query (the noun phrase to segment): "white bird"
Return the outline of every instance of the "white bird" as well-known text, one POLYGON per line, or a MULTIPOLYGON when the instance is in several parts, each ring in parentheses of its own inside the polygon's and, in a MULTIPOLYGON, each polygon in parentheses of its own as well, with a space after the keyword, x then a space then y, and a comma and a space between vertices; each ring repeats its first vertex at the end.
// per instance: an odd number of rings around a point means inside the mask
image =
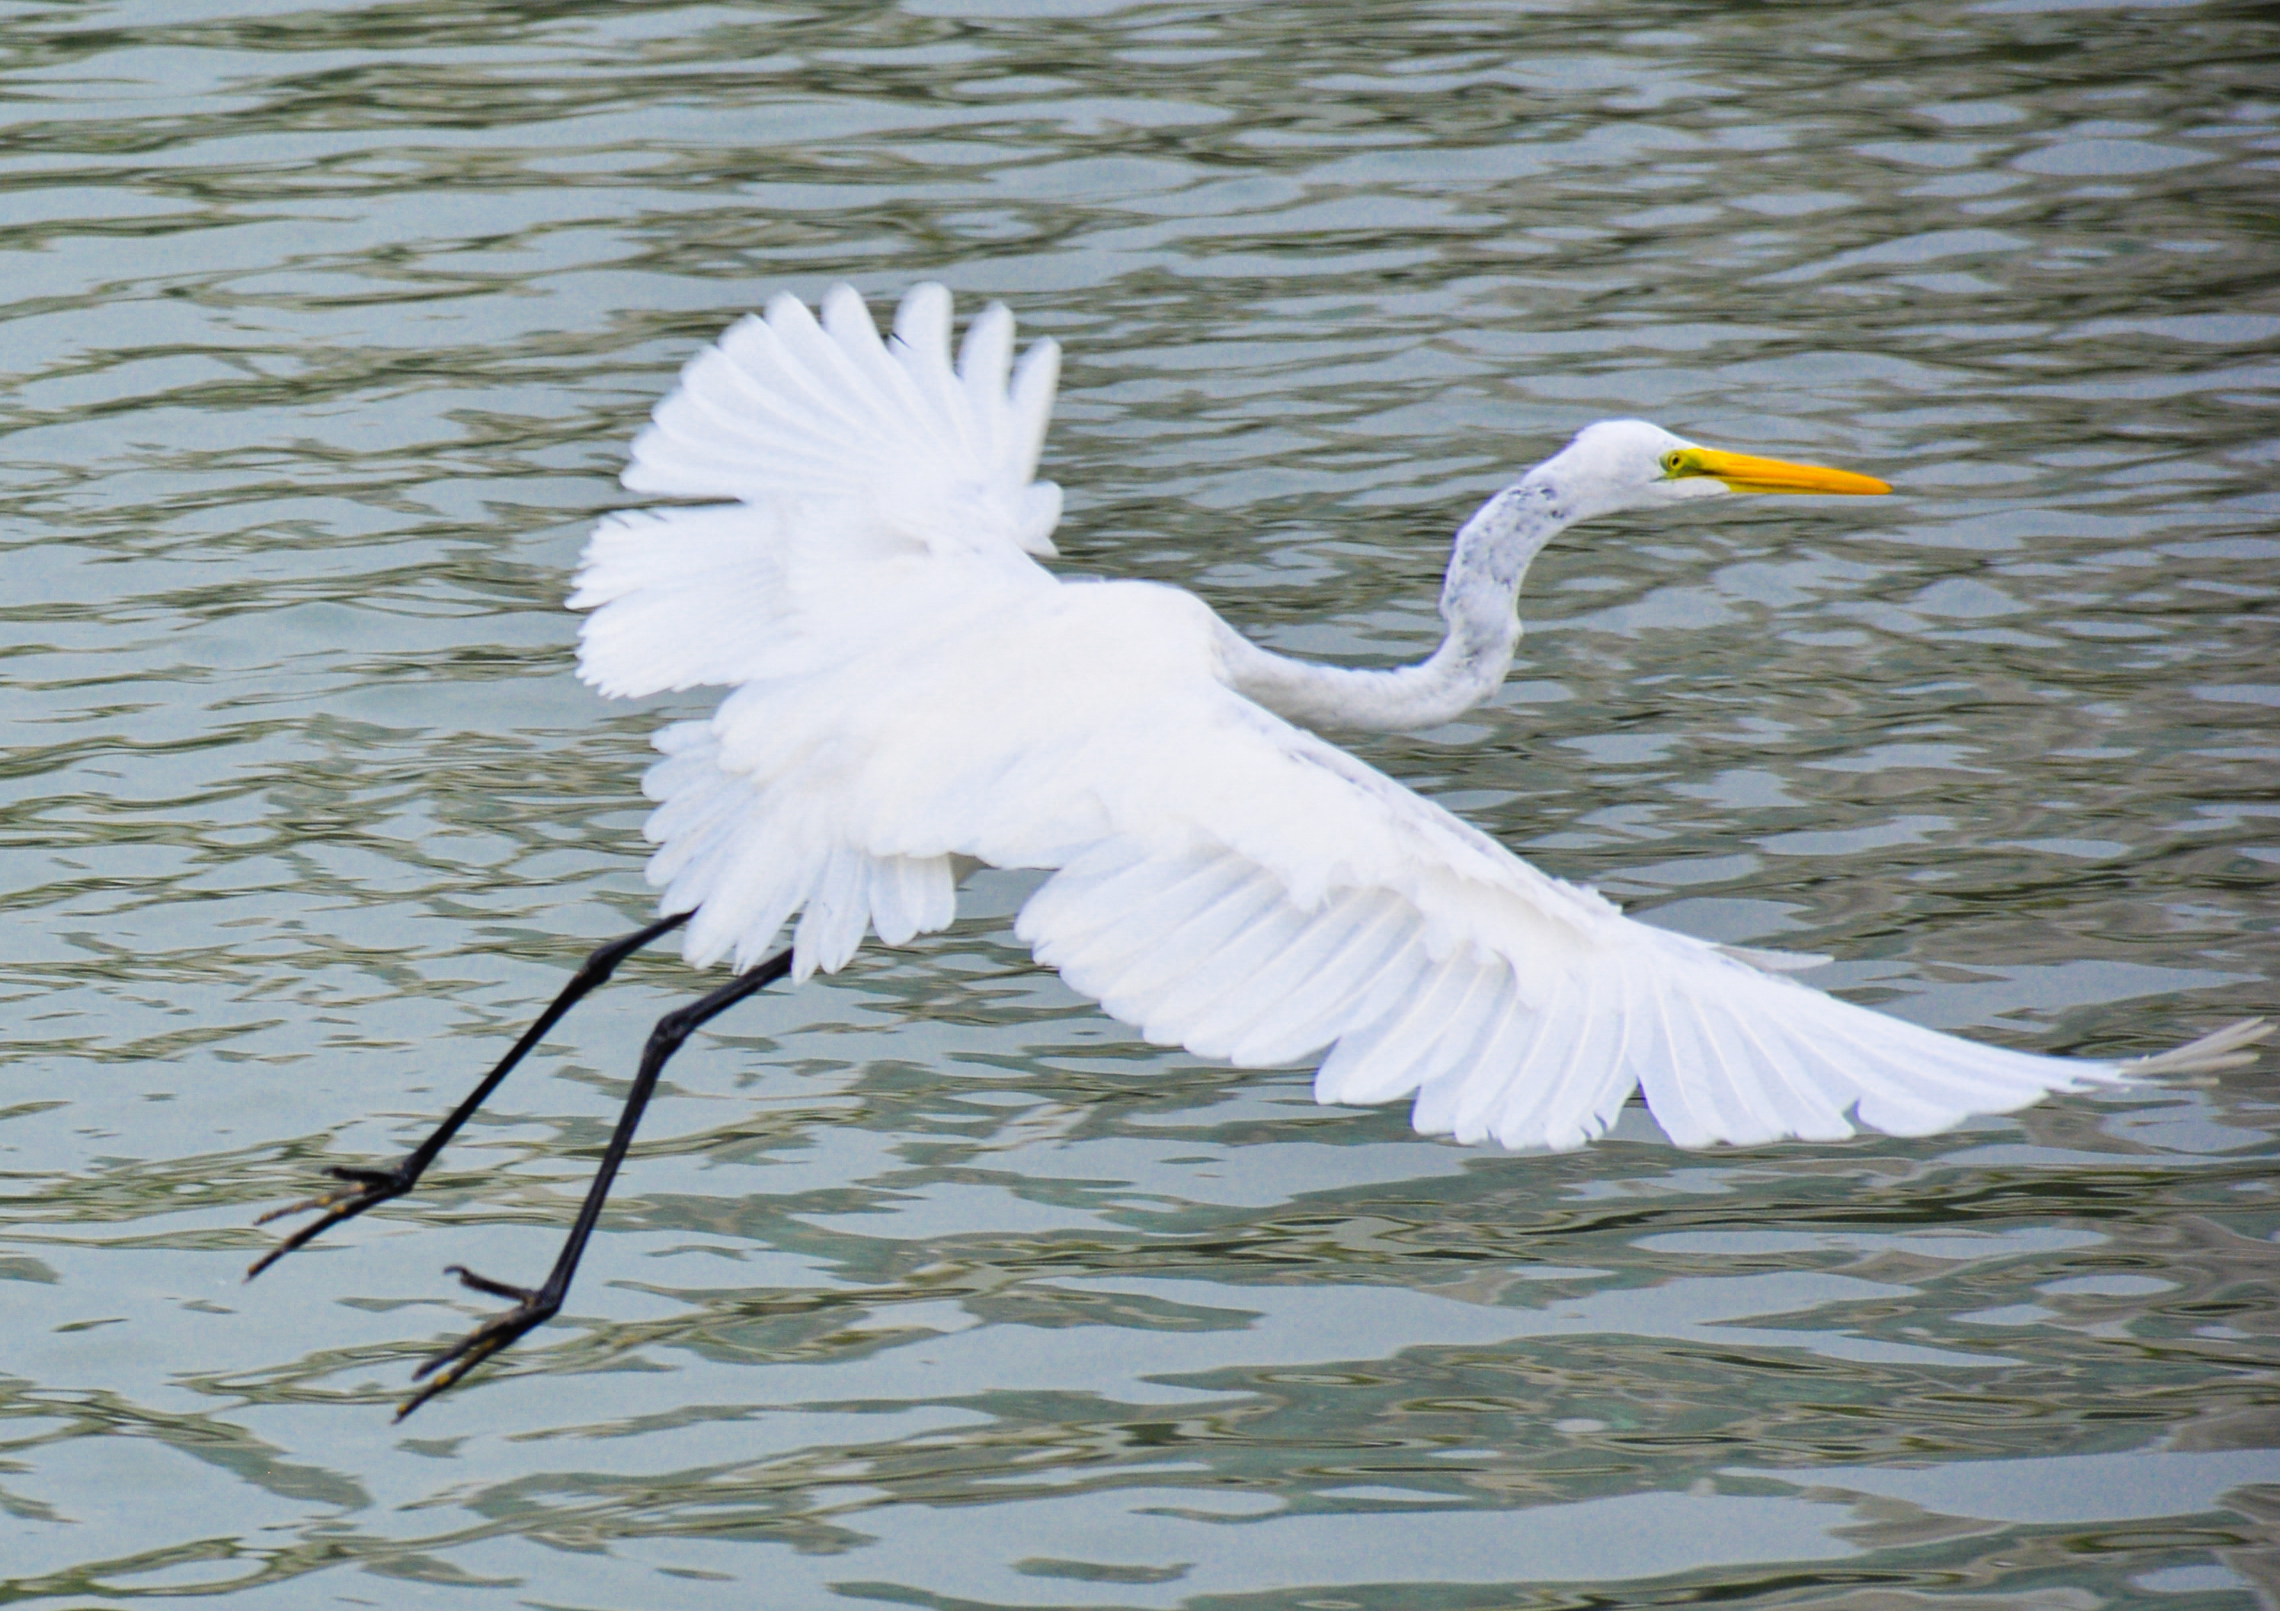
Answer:
POLYGON ((407 1411, 555 1310, 660 1064, 694 1025, 775 978, 840 969, 871 931, 892 946, 952 922, 961 862, 1049 872, 1015 923, 1039 959, 1150 1040, 1247 1067, 1318 1063, 1314 1094, 1326 1104, 1411 1099, 1418 1131, 1516 1148, 1574 1149, 1603 1133, 1635 1090, 1680 1147, 1844 1138, 1856 1125, 1917 1136, 2061 1091, 2144 1073, 2230 1066, 2267 1030, 2254 1021, 2137 1063, 2053 1059, 1951 1037, 1824 995, 1776 971, 1814 961, 1720 946, 1631 920, 1595 892, 1542 874, 1475 829, 1321 738, 1313 729, 1405 730, 1440 724, 1494 695, 1521 636, 1514 603, 1530 561, 1559 531, 1595 516, 1738 492, 1884 493, 1868 476, 1717 451, 1638 420, 1600 422, 1488 500, 1459 530, 1440 599, 1447 637, 1423 663, 1388 671, 1310 665, 1259 648, 1184 590, 1146 582, 1065 580, 1046 568, 1061 492, 1034 477, 1055 386, 1058 349, 1042 340, 1014 365, 1012 317, 995 304, 973 321, 953 367, 949 293, 924 284, 904 297, 888 342, 844 285, 810 309, 782 295, 690 363, 633 448, 628 489, 706 503, 609 515, 596 529, 578 577, 581 677, 609 697, 728 687, 714 715, 665 727, 647 780, 662 920, 602 953, 430 1142, 392 1171, 339 1171, 353 1186, 295 1207, 330 1211, 262 1262, 405 1188, 529 1044, 628 951, 684 921, 691 964, 734 959, 739 980, 660 1025, 601 1175, 550 1283, 533 1293, 460 1272, 469 1285, 523 1301, 423 1367, 454 1363, 407 1411), (795 920, 789 951, 763 961, 795 920))

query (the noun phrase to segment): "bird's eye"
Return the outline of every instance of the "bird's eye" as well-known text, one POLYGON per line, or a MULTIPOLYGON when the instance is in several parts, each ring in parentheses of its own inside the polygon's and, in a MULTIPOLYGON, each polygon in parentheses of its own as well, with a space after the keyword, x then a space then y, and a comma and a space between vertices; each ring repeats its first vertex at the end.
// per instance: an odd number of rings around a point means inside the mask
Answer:
POLYGON ((1683 463, 1682 454, 1675 449, 1663 455, 1660 460, 1660 465, 1666 475, 1677 475, 1683 463))

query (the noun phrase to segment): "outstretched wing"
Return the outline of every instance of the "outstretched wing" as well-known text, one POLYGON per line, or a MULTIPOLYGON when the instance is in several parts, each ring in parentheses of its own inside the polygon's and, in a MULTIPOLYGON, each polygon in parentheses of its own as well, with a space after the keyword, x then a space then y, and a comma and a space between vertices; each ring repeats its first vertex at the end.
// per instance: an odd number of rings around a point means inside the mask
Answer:
POLYGON ((1152 1039, 1253 1067, 1321 1060, 1317 1096, 1341 1103, 1414 1098, 1419 1129, 1516 1146, 1575 1147, 1603 1132, 1635 1088, 1680 1145, 1844 1136, 1858 1123, 1910 1135, 2025 1105, 2047 1091, 2119 1077, 2117 1065, 2049 1059, 1959 1040, 1844 1003, 1692 939, 1631 921, 1598 895, 1545 876, 1459 820, 1339 750, 1239 697, 1213 674, 1213 617, 1189 595, 1133 582, 1022 588, 1008 577, 973 587, 947 616, 874 599, 895 625, 862 635, 846 620, 830 670, 752 683, 732 694, 712 720, 671 729, 649 787, 664 803, 651 823, 668 910, 692 908, 691 958, 760 955, 801 902, 800 967, 837 967, 873 922, 891 940, 948 921, 950 856, 1055 870, 1021 912, 1016 931, 1074 986, 1152 1039))
MULTIPOLYGON (((1317 738, 1262 714, 1229 710, 1202 746, 1192 732, 1179 746, 1186 757, 1206 747, 1222 773, 1236 748, 1253 750, 1186 833, 1112 832, 1065 865, 1023 908, 1017 931, 1074 986, 1153 1040, 1254 1067, 1321 1059, 1314 1090, 1321 1102, 1374 1103, 1412 1096, 1418 1130, 1517 1147, 1576 1148, 1605 1131, 1635 1089, 1680 1146, 1844 1137, 1858 1123, 1903 1135, 1943 1130, 1972 1114, 2018 1109, 2049 1091, 2114 1078, 2111 1067, 2039 1057, 1964 1041, 1848 1004, 1691 938, 1633 921, 1596 894, 1544 876, 1450 815, 1317 738), (1338 866, 1329 845, 1368 832, 1386 854, 1338 866)), ((1165 799, 1173 755, 1144 762, 1147 794, 1165 799)))
POLYGON ((1043 340, 1014 364, 1012 315, 994 303, 970 324, 956 367, 950 363, 951 297, 940 285, 919 285, 902 300, 891 340, 882 342, 859 296, 843 285, 824 296, 820 321, 795 297, 781 295, 692 360, 635 445, 623 484, 635 491, 718 501, 712 507, 623 512, 603 520, 587 548, 571 607, 594 611, 581 633, 580 674, 607 695, 628 696, 710 684, 733 685, 777 672, 836 600, 878 589, 881 567, 905 581, 932 566, 935 587, 953 591, 972 569, 1040 573, 1026 555, 1050 553, 1061 501, 1058 486, 1033 480, 1057 377, 1058 348, 1043 340))

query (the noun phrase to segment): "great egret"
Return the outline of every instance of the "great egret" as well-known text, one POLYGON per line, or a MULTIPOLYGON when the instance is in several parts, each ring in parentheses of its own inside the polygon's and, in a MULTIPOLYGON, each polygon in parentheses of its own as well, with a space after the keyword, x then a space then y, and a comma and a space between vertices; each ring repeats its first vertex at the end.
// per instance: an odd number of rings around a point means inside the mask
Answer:
POLYGON ((1061 493, 1033 477, 1056 381, 1057 348, 1043 340, 1013 365, 1013 320, 1001 305, 974 319, 953 369, 949 293, 924 284, 904 297, 889 345, 844 285, 809 308, 783 295, 691 362, 634 447, 627 488, 710 503, 609 515, 594 532, 571 605, 585 611, 579 674, 607 697, 726 685, 714 716, 665 727, 646 783, 661 920, 592 954, 557 1000, 425 1143, 390 1169, 333 1169, 341 1188, 270 1215, 322 1211, 248 1273, 413 1184, 444 1143, 561 1015, 635 949, 683 924, 692 965, 733 957, 738 977, 657 1024, 590 1193, 548 1281, 532 1290, 452 1272, 515 1305, 424 1363, 402 1416, 557 1311, 662 1066, 695 1027, 772 981, 842 967, 871 929, 892 946, 953 920, 957 860, 1051 871, 1015 924, 1039 959, 1149 1039, 1252 1067, 1319 1060, 1318 1100, 1365 1104, 1413 1095, 1416 1129, 1515 1147, 1574 1148, 1603 1132, 1635 1089, 1679 1146, 1845 1137, 1858 1123, 1910 1136, 2126 1074, 2230 1066, 2267 1030, 2255 1020, 2137 1063, 2060 1060, 1975 1044, 1852 1006, 1779 975, 1799 960, 1720 946, 1632 921, 1593 891, 1553 879, 1308 729, 1428 727, 1489 699, 1507 673, 1520 632, 1514 602, 1530 560, 1562 528, 1598 515, 1735 492, 1873 494, 1890 489, 1866 476, 1718 451, 1637 420, 1600 422, 1486 502, 1458 532, 1440 602, 1447 638, 1422 664, 1384 672, 1304 664, 1257 647, 1184 590, 1134 581, 1068 582, 1045 569, 1061 493), (796 914, 791 947, 768 955, 796 914))

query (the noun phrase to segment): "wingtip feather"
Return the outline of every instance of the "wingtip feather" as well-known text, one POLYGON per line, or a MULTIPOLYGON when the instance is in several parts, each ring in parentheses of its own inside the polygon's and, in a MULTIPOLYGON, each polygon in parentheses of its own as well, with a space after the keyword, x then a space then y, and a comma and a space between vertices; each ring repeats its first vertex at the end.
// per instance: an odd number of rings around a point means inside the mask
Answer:
POLYGON ((2133 1077, 2154 1074, 2200 1073, 2242 1066, 2254 1062, 2259 1054, 2249 1048, 2269 1038, 2276 1028, 2271 1020, 2259 1017, 2235 1022, 2170 1051, 2108 1065, 2118 1076, 2133 1077))

